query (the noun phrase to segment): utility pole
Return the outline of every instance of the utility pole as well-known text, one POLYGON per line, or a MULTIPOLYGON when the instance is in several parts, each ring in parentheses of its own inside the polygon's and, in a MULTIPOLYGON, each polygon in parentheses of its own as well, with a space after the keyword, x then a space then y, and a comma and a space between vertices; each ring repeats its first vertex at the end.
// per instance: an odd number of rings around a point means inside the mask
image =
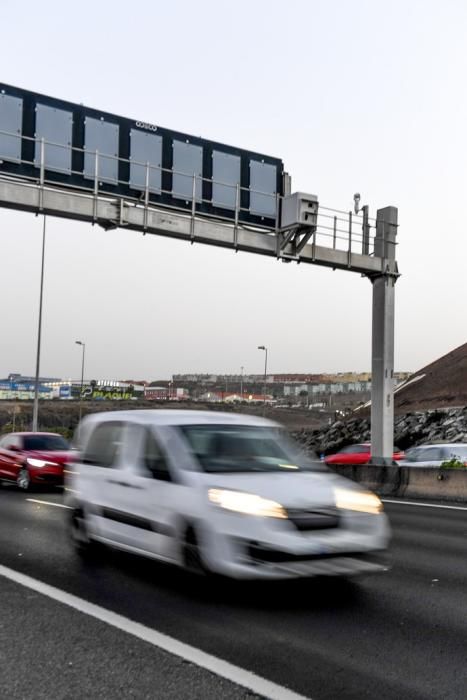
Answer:
POLYGON ((85 352, 85 343, 79 340, 74 343, 82 347, 82 354, 81 377, 80 392, 79 409, 79 421, 81 421, 82 413, 83 386, 84 384, 84 374, 85 352))
POLYGON ((262 345, 257 347, 259 348, 257 349, 263 350, 265 353, 264 379, 263 386, 263 403, 265 409, 266 399, 266 386, 267 372, 268 350, 266 346, 262 345))

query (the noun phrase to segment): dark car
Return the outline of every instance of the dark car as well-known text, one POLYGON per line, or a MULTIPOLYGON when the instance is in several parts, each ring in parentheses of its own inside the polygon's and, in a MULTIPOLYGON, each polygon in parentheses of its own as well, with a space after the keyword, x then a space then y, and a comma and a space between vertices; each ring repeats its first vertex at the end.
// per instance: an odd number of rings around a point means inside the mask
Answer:
POLYGON ((2 436, 0 440, 0 481, 6 481, 15 482, 20 489, 27 491, 35 484, 62 486, 64 478, 64 465, 71 461, 73 454, 67 441, 61 436, 55 433, 35 432, 17 432, 2 436))
MULTIPOLYGON (((337 464, 342 465, 351 465, 366 464, 370 462, 371 456, 371 443, 359 443, 344 448, 339 452, 325 457, 325 463, 329 465, 337 464)), ((394 446, 393 460, 398 461, 404 459, 404 453, 394 446)))

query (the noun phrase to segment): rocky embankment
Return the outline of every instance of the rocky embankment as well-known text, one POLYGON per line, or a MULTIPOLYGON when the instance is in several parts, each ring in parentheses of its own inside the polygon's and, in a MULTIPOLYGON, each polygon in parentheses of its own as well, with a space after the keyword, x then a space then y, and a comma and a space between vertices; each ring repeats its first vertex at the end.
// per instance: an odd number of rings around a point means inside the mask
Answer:
MULTIPOLYGON (((395 418, 394 445, 404 450, 415 445, 439 442, 467 442, 467 407, 452 409, 438 409, 427 411, 409 413, 395 418)), ((370 419, 356 418, 343 421, 338 421, 323 429, 294 431, 293 436, 311 452, 327 455, 337 452, 343 447, 350 444, 370 441, 370 419)))

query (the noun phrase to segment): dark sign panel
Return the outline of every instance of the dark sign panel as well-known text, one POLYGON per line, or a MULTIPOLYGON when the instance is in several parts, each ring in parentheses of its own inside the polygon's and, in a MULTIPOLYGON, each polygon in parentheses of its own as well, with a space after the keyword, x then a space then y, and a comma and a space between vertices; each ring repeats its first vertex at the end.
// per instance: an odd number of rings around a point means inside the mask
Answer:
POLYGON ((97 184, 100 190, 126 197, 191 210, 195 196, 196 212, 232 219, 237 215, 239 220, 269 227, 275 226, 278 208, 278 195, 283 195, 283 165, 282 160, 173 131, 145 122, 132 120, 31 92, 0 83, 0 172, 37 179, 42 166, 46 182, 71 187, 91 189, 97 184))

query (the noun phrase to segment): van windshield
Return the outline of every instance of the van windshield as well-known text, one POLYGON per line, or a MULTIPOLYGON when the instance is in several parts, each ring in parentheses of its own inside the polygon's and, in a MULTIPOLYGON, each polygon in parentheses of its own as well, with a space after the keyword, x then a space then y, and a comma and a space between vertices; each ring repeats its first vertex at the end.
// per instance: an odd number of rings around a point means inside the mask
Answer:
POLYGON ((300 447, 287 437, 284 431, 278 428, 265 426, 227 425, 204 424, 178 426, 189 445, 192 453, 205 472, 211 473, 254 472, 269 472, 328 471, 320 461, 311 459, 301 451, 300 447))

